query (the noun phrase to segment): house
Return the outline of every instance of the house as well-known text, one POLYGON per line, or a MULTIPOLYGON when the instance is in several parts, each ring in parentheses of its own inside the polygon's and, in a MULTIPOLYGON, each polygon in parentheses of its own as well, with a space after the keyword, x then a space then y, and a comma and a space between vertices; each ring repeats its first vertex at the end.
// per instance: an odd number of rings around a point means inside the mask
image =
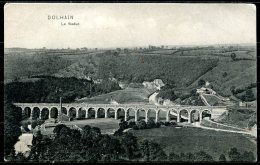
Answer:
POLYGON ((241 101, 239 103, 240 108, 241 107, 245 107, 246 105, 246 103, 241 101))
POLYGON ((256 101, 249 102, 245 102, 241 101, 238 103, 240 107, 256 107, 256 103, 257 105, 256 101))
POLYGON ((215 95, 217 93, 215 91, 210 88, 201 87, 199 90, 198 88, 196 92, 199 94, 211 94, 215 95))

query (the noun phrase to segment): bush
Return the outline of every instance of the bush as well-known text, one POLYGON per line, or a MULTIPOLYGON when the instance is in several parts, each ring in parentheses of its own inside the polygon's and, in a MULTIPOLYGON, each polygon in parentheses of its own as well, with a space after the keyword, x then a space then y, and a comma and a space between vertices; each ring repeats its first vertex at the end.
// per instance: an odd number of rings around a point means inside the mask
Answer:
POLYGON ((149 119, 146 125, 146 126, 148 129, 151 128, 155 128, 156 126, 156 124, 153 119, 149 119))
POLYGON ((129 126, 128 127, 128 122, 127 121, 123 121, 119 123, 119 127, 123 129, 123 130, 128 128, 129 126))
POLYGON ((160 91, 160 94, 159 92, 158 97, 161 97, 163 99, 168 99, 172 101, 176 100, 178 98, 175 94, 173 89, 168 89, 160 91))
POLYGON ((37 121, 35 120, 34 120, 31 125, 32 129, 34 129, 37 125, 37 121))
POLYGON ((206 84, 205 80, 201 79, 198 81, 198 86, 202 86, 206 84))
POLYGON ((123 130, 125 130, 120 127, 117 131, 115 131, 113 135, 116 136, 121 136, 123 134, 123 130))
POLYGON ((160 128, 161 125, 158 121, 156 124, 156 128, 160 128))
POLYGON ((157 122, 161 125, 165 125, 165 123, 161 121, 157 122))
POLYGON ((136 125, 137 125, 138 129, 145 129, 147 126, 146 122, 143 120, 139 120, 141 121, 138 121, 136 125))
POLYGON ((165 122, 164 125, 166 126, 170 126, 171 125, 170 122, 165 122))
POLYGON ((174 126, 175 125, 177 125, 177 122, 173 121, 171 121, 170 124, 174 126))
POLYGON ((130 121, 128 124, 129 129, 130 128, 132 128, 137 125, 136 124, 134 121, 130 121))
POLYGON ((135 130, 138 130, 139 129, 137 125, 133 125, 133 127, 131 127, 135 130))

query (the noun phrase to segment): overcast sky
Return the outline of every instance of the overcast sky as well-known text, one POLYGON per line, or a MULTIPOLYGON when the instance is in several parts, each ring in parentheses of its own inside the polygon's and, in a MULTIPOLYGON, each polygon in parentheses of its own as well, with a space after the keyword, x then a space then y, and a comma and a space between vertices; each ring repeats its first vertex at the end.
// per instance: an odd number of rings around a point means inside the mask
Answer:
POLYGON ((256 43, 256 9, 254 5, 246 4, 172 4, 174 3, 152 4, 142 3, 136 4, 114 4, 101 4, 97 3, 93 4, 20 4, 7 4, 5 7, 4 23, 5 47, 43 48, 41 47, 52 48, 71 48, 86 47, 90 48, 123 47, 158 45, 176 45, 209 44, 256 43), (72 15, 74 20, 48 20, 48 15, 72 15), (73 22, 81 24, 77 26, 67 25, 62 27, 61 23, 73 22))

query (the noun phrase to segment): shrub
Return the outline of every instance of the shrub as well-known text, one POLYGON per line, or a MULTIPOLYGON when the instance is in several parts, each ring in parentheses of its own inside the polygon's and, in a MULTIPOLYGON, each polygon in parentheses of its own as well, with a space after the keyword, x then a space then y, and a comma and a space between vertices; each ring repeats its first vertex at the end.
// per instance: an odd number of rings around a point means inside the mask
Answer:
POLYGON ((161 125, 158 121, 156 124, 156 128, 160 128, 161 125))
POLYGON ((145 129, 147 126, 146 122, 143 120, 141 120, 137 122, 137 125, 138 129, 145 129))
POLYGON ((206 84, 205 80, 201 79, 198 81, 198 86, 202 86, 206 84))
POLYGON ((221 154, 219 158, 219 162, 226 162, 226 158, 224 154, 221 154))
POLYGON ((135 130, 138 130, 139 129, 137 125, 133 125, 133 127, 131 127, 135 130))
POLYGON ((165 125, 165 123, 161 121, 157 122, 161 125, 165 125))
POLYGON ((136 124, 134 121, 130 121, 128 124, 129 129, 130 128, 132 128, 137 125, 136 124))
POLYGON ((34 120, 31 125, 32 129, 34 129, 37 125, 37 121, 35 120, 34 120))
POLYGON ((119 123, 120 128, 124 129, 123 130, 128 128, 129 126, 128 127, 128 122, 127 121, 123 121, 119 123))
POLYGON ((156 126, 156 124, 153 119, 149 119, 146 125, 146 126, 148 129, 151 128, 155 128, 156 126))
POLYGON ((226 77, 227 76, 227 72, 225 72, 221 74, 223 75, 221 76, 226 77))
POLYGON ((177 122, 173 121, 171 121, 170 124, 174 126, 175 125, 177 125, 177 122))
POLYGON ((123 130, 125 130, 120 127, 117 131, 115 131, 113 135, 116 136, 121 136, 123 134, 123 130))
POLYGON ((170 126, 170 122, 165 122, 164 125, 166 126, 170 126))

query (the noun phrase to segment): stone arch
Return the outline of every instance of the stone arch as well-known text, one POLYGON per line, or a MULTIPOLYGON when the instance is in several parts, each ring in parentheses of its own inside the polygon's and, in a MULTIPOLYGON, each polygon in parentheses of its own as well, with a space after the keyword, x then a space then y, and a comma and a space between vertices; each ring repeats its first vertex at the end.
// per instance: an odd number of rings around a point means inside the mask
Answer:
POLYGON ((52 118, 56 119, 58 116, 58 112, 59 114, 58 110, 59 111, 57 107, 52 107, 50 110, 51 115, 49 116, 52 118))
POLYGON ((47 107, 43 107, 45 108, 42 108, 41 113, 41 119, 45 120, 48 119, 49 119, 49 113, 50 113, 48 108, 47 107))
POLYGON ((125 110, 123 108, 119 108, 116 110, 116 114, 115 119, 121 119, 125 120, 125 110))
POLYGON ((92 119, 96 118, 95 117, 95 109, 93 108, 89 108, 87 111, 87 115, 88 113, 87 118, 92 119))
POLYGON ((190 111, 190 121, 191 123, 196 122, 200 122, 201 118, 200 120, 200 111, 196 109, 194 109, 190 111))
POLYGON ((126 111, 126 117, 125 115, 126 121, 129 120, 134 120, 135 118, 135 110, 132 108, 128 108, 126 111))
POLYGON ((22 107, 16 106, 15 109, 22 117, 23 110, 22 107))
POLYGON ((64 107, 61 108, 61 113, 67 115, 68 115, 68 112, 66 108, 64 107))
POLYGON ((174 109, 171 109, 167 111, 166 117, 166 121, 170 121, 168 122, 173 121, 178 122, 178 117, 179 113, 178 110, 174 109))
POLYGON ((158 109, 157 112, 157 122, 162 121, 166 121, 167 113, 168 112, 160 109, 158 109))
POLYGON ((208 117, 210 120, 211 118, 212 113, 211 110, 205 109, 203 111, 202 109, 200 116, 201 116, 201 120, 206 117, 208 117))
POLYGON ((179 118, 180 122, 185 122, 185 121, 189 122, 189 111, 186 109, 181 109, 179 112, 179 118))
POLYGON ((106 114, 107 112, 107 118, 115 118, 115 110, 112 108, 108 108, 106 114))
POLYGON ((72 119, 76 118, 76 112, 77 114, 76 110, 77 112, 76 108, 72 107, 70 108, 69 109, 68 114, 69 118, 73 118, 72 119))
POLYGON ((25 107, 24 110, 24 114, 29 118, 31 115, 32 111, 30 107, 25 107))
POLYGON ((80 107, 82 108, 79 108, 78 113, 78 118, 82 119, 85 118, 86 118, 86 109, 84 107, 80 107))
POLYGON ((105 109, 103 108, 98 108, 97 111, 97 118, 105 118, 105 109))
POLYGON ((32 113, 32 119, 35 120, 39 118, 40 116, 40 108, 38 107, 34 107, 32 113))
POLYGON ((150 119, 155 121, 156 117, 156 110, 154 109, 149 109, 146 111, 147 113, 148 120, 147 118, 148 121, 150 119))
POLYGON ((137 109, 136 112, 137 117, 137 121, 141 120, 145 120, 145 119, 146 115, 145 117, 146 113, 145 109, 137 109))

